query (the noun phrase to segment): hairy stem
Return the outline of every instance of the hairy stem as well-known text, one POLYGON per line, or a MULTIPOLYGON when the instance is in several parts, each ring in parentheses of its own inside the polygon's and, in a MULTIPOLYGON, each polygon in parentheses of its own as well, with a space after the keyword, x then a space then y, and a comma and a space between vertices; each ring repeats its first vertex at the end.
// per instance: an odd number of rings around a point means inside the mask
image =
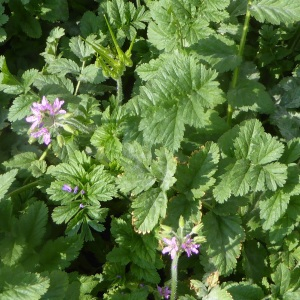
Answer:
MULTIPOLYGON (((80 79, 77 83, 74 94, 76 96, 78 92, 81 82, 80 79)), ((81 72, 81 74, 85 66, 85 61, 82 62, 81 72)))
POLYGON ((177 287, 178 268, 178 264, 179 254, 178 252, 172 261, 171 268, 171 295, 170 299, 173 300, 175 300, 176 299, 177 287))
POLYGON ((39 161, 40 161, 44 160, 47 154, 51 148, 51 144, 49 144, 46 149, 43 153, 39 159, 39 161))
POLYGON ((7 193, 7 197, 11 197, 19 194, 22 192, 37 186, 38 185, 40 181, 37 180, 37 181, 32 182, 28 184, 24 185, 21 187, 8 194, 7 193))
POLYGON ((117 82, 117 102, 119 106, 122 103, 123 99, 123 94, 122 81, 121 76, 116 80, 117 82))
MULTIPOLYGON (((249 29, 250 15, 250 11, 249 9, 252 3, 252 0, 248 0, 247 9, 244 23, 242 35, 239 47, 238 56, 242 58, 243 58, 243 56, 246 40, 247 34, 249 29)), ((232 79, 231 83, 231 87, 232 89, 236 87, 240 68, 238 65, 234 70, 232 79)), ((231 125, 233 110, 232 106, 229 104, 228 103, 227 114, 227 122, 231 127, 231 125)))

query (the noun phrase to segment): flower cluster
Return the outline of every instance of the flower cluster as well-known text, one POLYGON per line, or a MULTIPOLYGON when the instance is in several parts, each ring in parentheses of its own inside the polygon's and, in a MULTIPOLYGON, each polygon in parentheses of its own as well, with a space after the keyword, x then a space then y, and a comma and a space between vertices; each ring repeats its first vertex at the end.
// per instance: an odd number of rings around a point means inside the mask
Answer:
MULTIPOLYGON (((75 186, 73 190, 72 187, 70 185, 64 184, 62 188, 62 190, 68 192, 68 193, 72 193, 73 192, 75 194, 77 194, 79 189, 78 186, 75 186)), ((82 195, 86 193, 84 192, 86 191, 82 190, 80 192, 82 195)))
POLYGON ((171 292, 169 288, 170 287, 165 286, 167 287, 161 287, 157 286, 157 290, 158 290, 160 296, 163 297, 165 298, 163 299, 169 299, 171 292))
POLYGON ((186 252, 187 256, 190 257, 193 253, 198 254, 199 252, 198 248, 201 246, 193 242, 193 240, 190 235, 186 235, 181 244, 181 246, 176 237, 172 237, 171 239, 164 238, 163 240, 166 245, 167 245, 162 251, 163 254, 169 253, 171 255, 171 259, 174 259, 177 254, 181 249, 186 252))
POLYGON ((41 102, 42 103, 33 102, 31 109, 33 115, 26 118, 26 121, 32 124, 30 128, 31 136, 34 138, 43 137, 43 141, 47 146, 51 141, 51 131, 55 130, 58 127, 63 125, 59 123, 61 120, 60 115, 66 114, 66 111, 61 109, 64 102, 56 98, 53 104, 50 103, 44 95, 41 102))

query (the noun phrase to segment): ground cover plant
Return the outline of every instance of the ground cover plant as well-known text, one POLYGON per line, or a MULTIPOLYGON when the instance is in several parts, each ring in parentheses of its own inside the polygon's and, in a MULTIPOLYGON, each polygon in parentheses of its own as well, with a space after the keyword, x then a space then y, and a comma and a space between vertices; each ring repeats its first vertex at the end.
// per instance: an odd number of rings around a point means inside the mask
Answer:
POLYGON ((0 158, 0 299, 137 299, 220 299, 225 300, 300 299, 300 252, 299 237, 300 203, 299 163, 300 151, 300 0, 180 0, 133 1, 119 0, 96 1, 74 0, 1 0, 0 9, 0 158))

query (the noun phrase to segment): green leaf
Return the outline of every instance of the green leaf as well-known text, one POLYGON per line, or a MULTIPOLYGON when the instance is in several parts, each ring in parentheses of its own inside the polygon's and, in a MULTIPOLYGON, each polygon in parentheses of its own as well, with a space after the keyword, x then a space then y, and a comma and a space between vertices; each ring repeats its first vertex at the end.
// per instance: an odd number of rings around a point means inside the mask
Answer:
POLYGON ((41 37, 42 33, 41 25, 40 24, 38 20, 33 16, 28 13, 25 12, 18 16, 22 19, 22 23, 21 30, 31 38, 35 38, 37 39, 41 37))
POLYGON ((71 80, 67 78, 62 78, 55 75, 41 75, 34 81, 34 86, 38 88, 43 93, 48 95, 51 94, 55 95, 57 97, 58 93, 71 94, 73 94, 74 90, 74 86, 71 80))
POLYGON ((263 134, 260 139, 259 136, 254 142, 252 155, 250 155, 251 162, 255 164, 259 164, 263 165, 279 159, 281 157, 284 150, 284 145, 277 140, 269 134, 263 134))
POLYGON ((5 174, 0 175, 0 183, 1 181, 0 190, 0 200, 3 199, 6 193, 13 182, 18 172, 16 169, 13 169, 8 172, 4 173, 5 174))
POLYGON ((114 248, 108 255, 109 262, 110 261, 125 265, 132 261, 134 273, 136 277, 140 280, 144 279, 154 283, 158 283, 159 279, 156 268, 161 268, 161 265, 157 263, 157 240, 154 234, 150 234, 140 235, 133 231, 133 229, 130 223, 130 220, 127 215, 124 219, 118 218, 114 218, 111 227, 111 232, 114 237, 116 242, 120 247, 114 248))
POLYGON ((0 90, 3 91, 8 94, 12 94, 17 95, 23 92, 23 88, 21 83, 15 76, 11 74, 7 66, 5 57, 4 56, 0 56, 1 60, 0 61, 0 68, 2 72, 1 74, 0 72, 0 90))
POLYGON ((11 267, 17 264, 21 258, 26 247, 26 245, 22 241, 18 240, 17 241, 15 237, 4 237, 0 242, 0 248, 1 262, 5 265, 11 267))
POLYGON ((288 0, 254 0, 250 7, 250 11, 251 15, 255 17, 258 21, 262 23, 266 21, 272 23, 278 25, 282 22, 285 23, 291 23, 296 22, 300 20, 300 4, 298 1, 288 0))
POLYGON ((40 8, 40 11, 41 19, 46 20, 51 22, 62 21, 67 21, 69 17, 69 13, 68 2, 67 0, 44 0, 40 8))
POLYGON ((268 271, 267 260, 268 255, 267 251, 262 244, 255 240, 248 240, 243 244, 242 259, 243 268, 244 268, 246 276, 257 284, 261 284, 262 278, 268 275, 268 271))
POLYGON ((3 165, 7 168, 11 168, 28 169, 35 160, 37 160, 37 156, 36 153, 32 152, 24 152, 22 153, 16 154, 12 159, 3 163, 3 165))
POLYGON ((104 170, 104 166, 103 165, 99 165, 94 167, 92 171, 88 174, 88 178, 90 182, 91 186, 87 188, 87 191, 88 199, 93 202, 98 204, 99 206, 99 201, 106 201, 111 200, 115 195, 116 197, 116 188, 114 182, 114 178, 108 171, 104 170))
MULTIPOLYGON (((88 35, 93 34, 97 34, 101 29, 104 25, 104 21, 102 20, 100 16, 96 16, 93 12, 89 11, 86 11, 83 15, 80 21, 80 23, 79 25, 82 36, 86 38, 88 35)), ((77 40, 77 37, 72 38, 72 39, 76 38, 77 40)), ((79 38, 78 41, 79 43, 79 38)))
POLYGON ((265 114, 269 114, 274 112, 275 106, 269 94, 265 91, 265 87, 257 81, 245 79, 238 82, 237 86, 233 89, 230 89, 227 96, 229 102, 235 109, 239 109, 245 111, 254 111, 265 114))
POLYGON ((147 81, 155 77, 157 72, 161 69, 162 66, 168 58, 169 56, 162 53, 158 58, 150 60, 148 63, 144 63, 138 66, 137 67, 135 71, 136 71, 139 76, 142 80, 147 81))
POLYGON ((83 40, 79 37, 72 37, 70 40, 69 45, 70 49, 80 60, 84 61, 90 58, 94 51, 88 44, 85 44, 83 40))
POLYGON ((101 68, 99 68, 94 65, 88 65, 88 66, 84 68, 81 72, 80 76, 79 76, 78 80, 82 82, 86 82, 94 84, 98 84, 106 80, 106 79, 103 74, 101 68))
POLYGON ((45 203, 37 200, 34 204, 30 205, 28 209, 25 214, 21 215, 21 216, 16 224, 16 230, 18 236, 22 236, 30 247, 35 247, 41 244, 44 235, 46 231, 46 226, 48 219, 48 209, 45 203))
POLYGON ((242 299, 245 300, 259 300, 263 299, 264 293, 262 289, 257 285, 246 282, 240 282, 238 283, 232 283, 226 286, 226 290, 231 294, 234 300, 238 300, 242 299))
POLYGON ((116 263, 120 264, 124 266, 131 262, 130 256, 130 252, 129 250, 124 248, 125 247, 119 248, 121 247, 114 247, 106 256, 108 261, 112 263, 116 263))
POLYGON ((210 186, 214 184, 215 180, 213 176, 217 169, 217 165, 219 160, 219 150, 217 144, 213 143, 208 143, 199 150, 194 152, 190 158, 187 165, 179 165, 176 177, 177 177, 176 189, 182 193, 187 193, 192 192, 195 198, 199 198, 203 196, 210 186))
POLYGON ((50 286, 46 293, 41 297, 41 300, 51 300, 64 299, 68 286, 69 282, 67 273, 62 271, 54 270, 48 275, 50 280, 50 286))
MULTIPOLYGON (((22 83, 24 91, 25 94, 30 93, 31 86, 34 82, 37 77, 38 75, 39 77, 39 71, 35 69, 28 69, 30 70, 26 70, 22 75, 22 83)), ((36 96, 35 98, 37 98, 36 96)))
POLYGON ((167 199, 166 194, 158 189, 153 188, 141 194, 137 197, 132 204, 133 212, 132 222, 137 232, 144 233, 142 234, 149 233, 153 229, 158 222, 160 217, 164 218, 166 213, 167 205, 167 199))
POLYGON ((256 140, 259 136, 263 135, 264 131, 262 126, 259 120, 255 119, 254 120, 250 120, 243 123, 243 126, 240 127, 240 131, 237 138, 236 138, 234 142, 235 154, 236 158, 250 158, 250 155, 253 150, 252 151, 253 145, 254 145, 256 140))
POLYGON ((233 69, 240 65, 241 61, 241 57, 237 55, 238 51, 236 44, 232 41, 220 35, 212 35, 205 39, 201 39, 197 45, 193 47, 200 56, 203 59, 219 72, 225 72, 233 69))
POLYGON ((14 299, 19 300, 27 300, 40 299, 43 294, 45 294, 49 287, 50 283, 49 278, 43 277, 37 273, 33 274, 33 273, 26 272, 19 267, 13 268, 10 267, 8 268, 5 267, 0 269, 0 298, 4 300, 10 300, 14 299))
POLYGON ((45 52, 41 53, 41 54, 45 59, 46 63, 51 64, 51 62, 55 60, 57 56, 57 47, 59 40, 65 33, 64 29, 59 27, 56 27, 51 30, 47 39, 45 52))
POLYGON ((142 115, 142 119, 139 128, 143 133, 144 140, 151 145, 156 144, 162 144, 173 151, 178 149, 183 138, 184 132, 184 125, 186 124, 200 128, 205 128, 211 126, 213 114, 218 112, 210 109, 224 102, 223 94, 215 80, 217 73, 212 70, 207 70, 203 65, 199 65, 195 57, 180 54, 170 56, 170 59, 166 60, 153 79, 149 80, 147 84, 141 88, 140 93, 134 101, 138 101, 138 105, 142 115))
POLYGON ((143 23, 148 21, 148 12, 145 13, 145 7, 139 4, 136 9, 133 3, 122 0, 113 0, 107 2, 107 6, 106 9, 110 22, 114 27, 118 28, 117 39, 122 38, 125 36, 131 40, 134 38, 137 29, 144 29, 146 25, 143 23))
POLYGON ((287 213, 282 217, 270 228, 269 237, 271 243, 274 244, 283 244, 284 240, 285 237, 290 234, 294 230, 295 226, 295 219, 293 219, 290 215, 290 211, 292 211, 292 214, 296 214, 299 215, 300 211, 300 207, 298 206, 294 206, 289 203, 287 211, 287 213))
POLYGON ((77 213, 80 210, 79 205, 78 203, 74 202, 71 203, 67 205, 62 205, 54 208, 52 215, 52 218, 55 223, 60 224, 69 222, 77 213))
POLYGON ((287 208, 289 203, 290 197, 288 194, 283 194, 285 193, 281 190, 277 190, 273 195, 270 195, 269 193, 264 196, 264 199, 261 199, 259 203, 260 211, 260 216, 263 221, 263 229, 267 230, 271 228, 275 223, 278 220, 283 216, 286 211, 287 208))
MULTIPOLYGON (((229 198, 231 194, 238 196, 242 196, 246 194, 250 191, 263 191, 267 189, 274 191, 279 187, 283 186, 287 179, 287 166, 274 161, 279 159, 283 153, 284 147, 277 139, 268 134, 264 133, 261 123, 257 119, 246 121, 232 132, 234 138, 236 136, 234 143, 234 154, 237 160, 232 163, 232 159, 228 160, 228 164, 225 169, 226 171, 220 178, 220 183, 214 188, 213 193, 218 202, 222 203, 229 198)), ((232 148, 227 142, 225 150, 229 155, 232 155, 232 148)), ((231 134, 226 134, 223 138, 222 144, 224 145, 224 138, 228 137, 231 138, 231 134)))
POLYGON ((151 171, 156 178, 161 182, 160 189, 164 192, 168 191, 170 187, 172 187, 176 180, 177 179, 173 176, 176 170, 177 162, 175 158, 173 156, 168 150, 164 148, 159 148, 161 149, 156 149, 155 153, 157 157, 157 160, 152 163, 151 167, 151 171))
POLYGON ((205 296, 201 299, 206 300, 213 300, 217 299, 228 300, 233 300, 232 296, 227 291, 222 289, 218 286, 215 287, 214 286, 207 296, 205 296))
POLYGON ((53 271, 58 270, 63 270, 69 266, 74 259, 78 256, 81 249, 83 245, 83 241, 77 236, 71 237, 61 237, 55 240, 49 240, 45 243, 40 251, 40 259, 39 257, 40 265, 40 269, 43 270, 53 271))
POLYGON ((208 21, 204 18, 202 13, 204 9, 199 3, 181 0, 172 1, 168 1, 160 0, 162 1, 151 2, 150 11, 151 16, 154 21, 149 23, 148 30, 148 41, 160 50, 164 49, 169 52, 177 48, 187 47, 197 42, 202 38, 208 37, 213 32, 209 27, 208 21))
POLYGON ((63 58, 59 58, 55 60, 47 67, 47 71, 52 74, 59 74, 60 76, 64 76, 69 73, 71 74, 78 75, 80 74, 80 69, 76 62, 72 61, 74 60, 63 58))
POLYGON ((263 166, 263 170, 265 173, 266 184, 269 190, 276 191, 277 187, 281 187, 285 184, 287 177, 287 166, 276 162, 263 166))
POLYGON ((142 281, 144 280, 147 282, 149 282, 154 284, 158 284, 160 281, 160 277, 155 267, 148 266, 148 268, 143 268, 139 266, 135 265, 132 265, 130 269, 131 273, 138 281, 142 281))
POLYGON ((240 159, 242 160, 237 160, 232 169, 231 168, 230 177, 231 183, 230 185, 232 192, 235 196, 240 196, 244 195, 248 193, 250 188, 248 181, 248 171, 250 167, 250 163, 246 160, 240 159))
POLYGON ((165 147, 171 150, 176 150, 180 147, 180 143, 183 139, 184 131, 184 125, 182 116, 177 107, 172 107, 171 109, 167 110, 160 108, 159 111, 149 113, 148 115, 144 115, 144 119, 140 122, 139 130, 143 131, 143 135, 145 140, 151 144, 155 141, 155 143, 163 143, 165 147))
POLYGON ((151 153, 147 148, 143 148, 141 145, 135 142, 131 144, 125 144, 123 150, 123 155, 124 159, 120 162, 124 168, 125 172, 122 176, 118 178, 118 185, 122 192, 126 193, 130 191, 134 194, 138 194, 149 189, 155 182, 155 177, 151 173, 150 166, 152 161, 152 157, 151 153))
POLYGON ((300 298, 300 291, 298 290, 296 291, 288 291, 284 294, 283 299, 284 300, 292 300, 300 298))
POLYGON ((110 161, 111 160, 118 159, 122 151, 122 145, 120 141, 121 134, 122 130, 122 122, 118 113, 117 112, 115 117, 114 113, 110 114, 108 109, 104 112, 103 121, 103 125, 97 128, 91 138, 91 144, 98 148, 98 151, 103 151, 110 161))
MULTIPOLYGON (((33 102, 38 101, 40 100, 35 96, 27 95, 21 95, 17 97, 16 97, 12 105, 9 110, 8 117, 9 121, 13 122, 17 120, 21 120, 25 118, 30 112, 30 108, 33 102)), ((29 125, 28 128, 30 127, 29 125)))
POLYGON ((0 25, 3 25, 7 22, 9 18, 8 16, 4 14, 5 10, 3 5, 2 4, 3 0, 1 3, 0 10, 0 25))
POLYGON ((39 161, 41 160, 35 160, 30 166, 30 171, 32 172, 32 176, 37 178, 42 176, 46 171, 47 169, 47 165, 45 161, 46 160, 39 161))
POLYGON ((99 274, 96 274, 96 276, 89 276, 83 275, 79 276, 79 281, 81 284, 80 288, 80 292, 81 296, 88 295, 90 296, 92 294, 92 290, 98 285, 101 280, 101 276, 100 279, 97 275, 99 274))
POLYGON ((208 269, 214 268, 219 271, 220 275, 228 275, 233 271, 237 263, 237 259, 239 256, 241 251, 241 247, 240 243, 244 240, 245 235, 243 229, 240 224, 241 222, 238 216, 219 216, 209 212, 203 217, 204 231, 204 236, 206 237, 206 241, 203 245, 202 255, 206 258, 202 262, 207 270, 208 269))
POLYGON ((287 164, 291 163, 299 159, 300 155, 300 138, 294 138, 287 143, 287 146, 280 160, 286 164, 287 164))
POLYGON ((283 296, 288 290, 288 288, 290 284, 291 277, 291 273, 287 266, 282 263, 278 265, 275 272, 271 275, 271 277, 274 283, 274 285, 272 288, 274 295, 279 296, 279 295, 283 296))

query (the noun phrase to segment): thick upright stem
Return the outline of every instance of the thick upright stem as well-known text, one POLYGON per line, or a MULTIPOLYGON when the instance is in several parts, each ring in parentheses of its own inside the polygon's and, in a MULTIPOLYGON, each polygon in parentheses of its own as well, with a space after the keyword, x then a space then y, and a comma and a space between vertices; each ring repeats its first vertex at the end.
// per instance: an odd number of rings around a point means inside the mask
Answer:
POLYGON ((176 298, 177 289, 178 271, 178 261, 179 257, 178 252, 177 254, 172 261, 171 268, 171 300, 175 300, 176 298))
MULTIPOLYGON (((239 47, 238 55, 242 60, 244 51, 246 40, 247 34, 249 29, 250 15, 250 11, 249 9, 252 3, 252 0, 248 0, 247 10, 246 13, 243 29, 242 35, 239 47)), ((236 87, 239 73, 240 69, 239 65, 238 67, 236 67, 233 73, 233 75, 231 83, 231 87, 232 89, 236 87)), ((230 126, 231 125, 233 110, 232 106, 229 104, 228 103, 227 116, 227 122, 230 126)))

